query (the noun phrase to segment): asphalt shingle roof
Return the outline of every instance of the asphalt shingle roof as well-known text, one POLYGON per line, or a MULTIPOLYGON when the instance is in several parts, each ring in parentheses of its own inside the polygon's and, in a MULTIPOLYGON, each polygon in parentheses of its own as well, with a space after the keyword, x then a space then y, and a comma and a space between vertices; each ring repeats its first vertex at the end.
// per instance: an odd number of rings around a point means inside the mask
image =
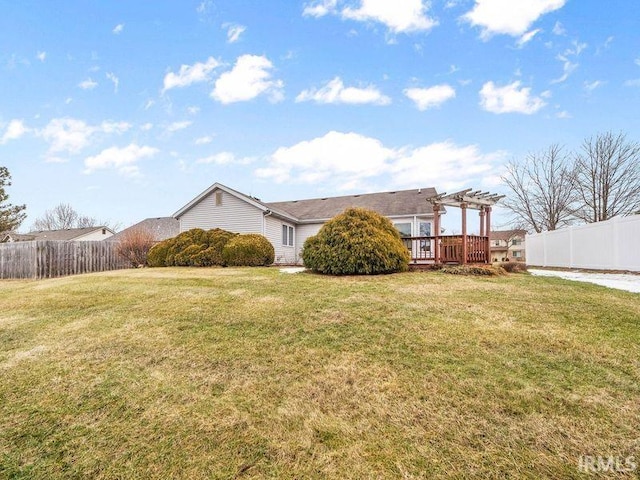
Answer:
POLYGON ((29 236, 33 236, 35 240, 70 241, 82 236, 107 227, 103 226, 93 226, 95 227, 78 228, 74 228, 59 230, 33 231, 25 234, 29 236))
POLYGON ((432 205, 425 199, 438 194, 434 188, 417 189, 344 196, 277 202, 263 202, 267 207, 285 212, 302 221, 329 219, 351 207, 359 207, 373 210, 385 216, 418 215, 433 214, 432 205))
POLYGON ((160 241, 174 237, 180 233, 179 228, 179 221, 172 217, 157 217, 153 218, 148 218, 119 232, 106 240, 109 241, 118 241, 126 232, 140 228, 149 231, 153 236, 155 241, 160 241))

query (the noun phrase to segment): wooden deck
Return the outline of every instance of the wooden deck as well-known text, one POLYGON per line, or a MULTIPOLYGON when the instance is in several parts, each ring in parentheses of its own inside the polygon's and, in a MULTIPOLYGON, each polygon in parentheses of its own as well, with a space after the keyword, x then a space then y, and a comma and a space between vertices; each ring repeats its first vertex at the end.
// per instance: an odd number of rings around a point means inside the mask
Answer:
POLYGON ((489 249, 489 238, 485 236, 471 235, 450 235, 437 237, 433 236, 409 237, 403 238, 403 241, 411 253, 411 264, 430 264, 435 263, 452 264, 475 263, 489 263, 490 258, 489 249), (439 252, 436 251, 436 241, 439 248, 439 252), (466 237, 466 245, 464 240, 466 237))

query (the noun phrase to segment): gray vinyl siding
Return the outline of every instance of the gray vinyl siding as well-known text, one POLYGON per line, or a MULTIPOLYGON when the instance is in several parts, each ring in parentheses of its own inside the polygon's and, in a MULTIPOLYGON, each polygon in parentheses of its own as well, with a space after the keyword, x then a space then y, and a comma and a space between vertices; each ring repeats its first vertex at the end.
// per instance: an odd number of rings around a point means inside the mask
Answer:
POLYGON ((263 233, 263 214, 261 210, 238 198, 223 191, 214 190, 197 204, 184 213, 179 219, 181 232, 196 228, 207 229, 219 228, 237 233, 263 233), (216 205, 215 196, 217 192, 222 193, 222 205, 216 205))
POLYGON ((296 249, 299 258, 301 254, 302 248, 306 239, 311 236, 316 235, 322 226, 322 222, 317 224, 306 224, 297 226, 296 231, 296 249))
POLYGON ((297 230, 301 227, 273 216, 267 216, 265 219, 265 237, 271 242, 274 247, 275 253, 275 259, 274 263, 279 264, 292 264, 299 263, 297 230), (282 230, 283 225, 294 227, 295 238, 293 247, 283 245, 282 230))

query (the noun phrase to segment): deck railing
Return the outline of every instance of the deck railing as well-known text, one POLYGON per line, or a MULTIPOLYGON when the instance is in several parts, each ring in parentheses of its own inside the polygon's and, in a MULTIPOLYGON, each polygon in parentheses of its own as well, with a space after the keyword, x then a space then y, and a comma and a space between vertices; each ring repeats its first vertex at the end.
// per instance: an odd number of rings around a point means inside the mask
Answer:
MULTIPOLYGON (((402 239, 404 243, 410 251, 412 263, 428 263, 435 262, 435 247, 436 237, 432 236, 421 236, 419 237, 406 237, 402 239)), ((437 237, 440 244, 440 263, 463 263, 463 235, 449 235, 437 237)), ((487 249, 489 241, 488 237, 475 235, 466 235, 467 245, 466 251, 467 253, 466 263, 487 263, 487 249)))

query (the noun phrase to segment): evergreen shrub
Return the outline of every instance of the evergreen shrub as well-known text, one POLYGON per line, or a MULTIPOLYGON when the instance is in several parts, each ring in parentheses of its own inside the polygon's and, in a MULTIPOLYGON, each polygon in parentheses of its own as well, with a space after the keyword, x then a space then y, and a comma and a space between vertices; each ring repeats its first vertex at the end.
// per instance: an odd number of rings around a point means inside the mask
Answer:
POLYGON ((230 239, 223 248, 222 253, 224 264, 230 266, 266 266, 272 264, 275 258, 275 252, 273 246, 263 235, 257 234, 242 234, 230 239))
POLYGON ((337 275, 382 274, 407 271, 410 258, 408 250, 402 241, 399 233, 390 220, 374 211, 360 208, 349 208, 323 225, 317 235, 308 238, 303 245, 302 257, 306 267, 318 273, 337 275))

